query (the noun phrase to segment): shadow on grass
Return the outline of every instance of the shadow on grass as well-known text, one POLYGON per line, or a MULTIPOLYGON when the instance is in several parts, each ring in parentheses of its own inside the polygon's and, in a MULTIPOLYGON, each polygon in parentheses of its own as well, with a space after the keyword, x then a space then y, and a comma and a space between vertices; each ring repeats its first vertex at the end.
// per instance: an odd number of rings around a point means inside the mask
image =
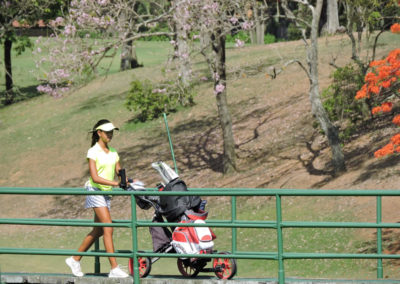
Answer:
MULTIPOLYGON (((218 125, 212 117, 203 119, 193 120, 174 126, 171 130, 174 150, 177 160, 178 168, 182 169, 178 172, 181 174, 182 170, 193 171, 198 171, 204 169, 211 169, 217 172, 222 172, 222 154, 214 147, 217 143, 215 132, 218 125), (192 129, 203 129, 202 135, 195 135, 188 137, 186 133, 192 129)), ((136 178, 143 180, 152 180, 157 173, 150 167, 151 163, 161 160, 168 161, 172 160, 167 136, 163 128, 152 132, 146 137, 132 146, 121 149, 117 149, 121 160, 121 164, 126 170, 129 177, 136 178)), ((90 176, 88 168, 81 177, 68 180, 61 186, 66 187, 83 187, 85 182, 90 176)))
POLYGON ((125 98, 126 92, 119 92, 121 93, 111 94, 113 95, 95 96, 97 97, 87 99, 86 101, 81 103, 79 107, 75 109, 74 113, 79 113, 86 110, 89 110, 97 108, 100 106, 105 106, 110 104, 110 101, 115 100, 124 100, 125 98))
POLYGON ((221 144, 221 140, 219 134, 219 125, 218 118, 214 117, 204 117, 197 119, 193 119, 176 125, 170 130, 171 136, 173 141, 177 159, 186 169, 193 171, 207 169, 220 173, 223 171, 222 162, 223 157, 221 144))
MULTIPOLYGON (((376 159, 372 156, 375 151, 387 143, 388 137, 376 135, 374 139, 368 144, 363 146, 357 147, 350 151, 344 151, 346 167, 350 170, 359 168, 362 164, 371 159, 376 159)), ((397 165, 400 161, 400 157, 396 155, 392 155, 384 158, 374 160, 372 164, 366 167, 363 171, 351 184, 355 185, 359 184, 377 176, 385 169, 391 168, 397 165)), ((351 143, 352 141, 357 139, 361 136, 370 133, 376 129, 384 129, 392 126, 392 121, 388 119, 389 115, 383 115, 372 120, 367 120, 357 126, 357 131, 352 136, 345 141, 345 143, 351 143)), ((332 175, 327 177, 322 181, 314 185, 316 187, 325 185, 341 175, 332 175)))
MULTIPOLYGON (((13 104, 34 98, 43 95, 37 91, 37 85, 30 85, 32 86, 22 87, 15 87, 13 102, 12 104, 13 104)), ((3 107, 8 106, 4 104, 5 91, 1 91, 0 94, 0 108, 3 107)))
MULTIPOLYGON (((173 145, 175 155, 179 168, 192 171, 207 169, 208 168, 216 172, 222 172, 222 150, 219 134, 219 123, 217 117, 202 117, 192 119, 170 127, 170 133, 173 145)), ((123 150, 129 157, 125 159, 130 163, 131 157, 150 156, 153 162, 159 160, 170 160, 171 156, 166 131, 160 128, 160 131, 151 133, 152 141, 147 141, 141 145, 128 148, 123 150)), ((137 123, 137 118, 133 118, 129 123, 137 123)))
POLYGON ((399 163, 400 159, 400 157, 396 155, 392 155, 387 157, 383 158, 380 159, 375 162, 367 167, 363 173, 353 182, 353 184, 357 184, 361 183, 382 173, 382 170, 387 168, 391 168, 395 166, 399 163))

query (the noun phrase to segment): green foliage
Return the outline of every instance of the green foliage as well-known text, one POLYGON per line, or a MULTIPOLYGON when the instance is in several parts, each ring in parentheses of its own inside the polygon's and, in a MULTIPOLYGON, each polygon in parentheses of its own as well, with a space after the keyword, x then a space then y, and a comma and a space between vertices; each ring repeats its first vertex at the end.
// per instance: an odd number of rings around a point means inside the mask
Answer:
POLYGON ((345 0, 355 7, 357 12, 353 15, 357 18, 356 21, 360 21, 365 23, 368 25, 368 29, 372 31, 375 30, 387 29, 393 22, 397 18, 400 11, 400 8, 397 0, 387 0, 383 1, 379 0, 345 0))
POLYGON ((312 19, 312 15, 309 9, 306 5, 299 5, 297 9, 293 9, 293 11, 292 11, 297 18, 302 19, 302 21, 299 21, 297 26, 295 22, 291 22, 288 26, 287 34, 288 38, 288 40, 297 40, 302 38, 302 30, 305 30, 306 36, 309 36, 310 32, 310 27, 303 23, 307 22, 311 23, 312 19))
POLYGON ((382 19, 382 15, 377 11, 373 11, 368 17, 368 22, 372 29, 375 29, 379 27, 382 19))
POLYGON ((235 43, 235 40, 238 39, 246 43, 250 43, 250 37, 248 32, 244 31, 240 31, 233 35, 229 34, 226 37, 226 42, 230 42, 235 43))
POLYGON ((194 104, 193 98, 194 94, 191 87, 184 88, 179 82, 168 82, 155 85, 147 80, 143 82, 135 79, 131 84, 131 88, 126 99, 125 106, 131 111, 139 111, 138 120, 143 122, 157 118, 163 113, 169 113, 175 111, 179 105, 184 106, 189 106, 194 104))
POLYGON ((25 36, 15 38, 18 40, 16 40, 14 48, 17 53, 17 55, 21 55, 26 49, 27 48, 31 49, 33 48, 33 44, 29 37, 25 36))
POLYGON ((267 44, 275 43, 276 41, 276 37, 272 34, 267 33, 266 35, 265 33, 264 39, 264 43, 267 44))
POLYGON ((289 41, 293 40, 297 40, 302 38, 302 34, 300 29, 293 23, 291 23, 288 25, 287 32, 287 36, 289 41))
POLYGON ((149 81, 141 82, 138 80, 136 80, 131 83, 131 88, 127 97, 125 104, 129 110, 134 111, 140 110, 140 112, 137 118, 141 121, 151 120, 160 116, 163 112, 167 112, 166 106, 170 104, 168 96, 162 93, 154 92, 153 85, 149 81))
POLYGON ((345 138, 350 136, 355 129, 354 124, 363 119, 368 115, 368 107, 364 101, 356 100, 355 97, 356 92, 360 89, 363 84, 364 76, 363 71, 356 65, 350 64, 338 69, 333 73, 333 83, 326 89, 322 92, 323 104, 328 113, 331 120, 334 121, 344 122, 346 120, 350 122, 346 129, 340 134, 347 136, 345 138))
MULTIPOLYGON (((147 41, 170 41, 170 37, 166 35, 154 35, 152 36, 144 37, 140 40, 147 41)), ((143 32, 148 33, 152 33, 161 32, 170 33, 170 31, 168 27, 161 27, 157 26, 143 32)))
POLYGON ((77 32, 77 36, 80 38, 86 38, 97 39, 101 39, 102 37, 102 33, 100 31, 84 30, 78 30, 77 32))

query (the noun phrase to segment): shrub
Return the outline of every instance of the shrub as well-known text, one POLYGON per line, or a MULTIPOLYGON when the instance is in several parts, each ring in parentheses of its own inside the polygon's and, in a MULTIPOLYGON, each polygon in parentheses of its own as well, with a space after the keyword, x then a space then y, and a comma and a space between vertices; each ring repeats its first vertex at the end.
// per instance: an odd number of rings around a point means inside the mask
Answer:
POLYGON ((264 44, 268 44, 275 43, 276 41, 276 37, 272 34, 267 33, 266 35, 265 33, 264 40, 264 44))
POLYGON ((301 31, 295 24, 291 23, 290 23, 287 29, 287 36, 289 41, 301 39, 302 38, 302 34, 301 31))
POLYGON ((338 121, 342 126, 345 121, 349 122, 346 127, 342 132, 346 137, 350 136, 355 129, 354 125, 359 121, 364 119, 369 114, 368 107, 365 101, 360 101, 355 99, 355 93, 362 87, 364 77, 363 72, 357 65, 350 64, 338 69, 333 73, 333 83, 326 89, 322 92, 323 104, 329 116, 332 121, 338 121))
POLYGON ((250 37, 247 31, 244 31, 242 30, 232 35, 230 34, 229 33, 226 37, 226 42, 230 42, 235 43, 236 39, 238 39, 246 43, 250 43, 250 37))
POLYGON ((184 88, 181 83, 171 81, 158 84, 153 84, 147 80, 143 82, 135 80, 131 83, 131 87, 127 96, 125 104, 130 111, 139 111, 137 119, 143 122, 154 119, 158 117, 163 113, 169 113, 175 111, 179 105, 184 106, 190 106, 194 104, 194 93, 191 87, 184 88))
POLYGON ((169 98, 165 94, 158 92, 153 91, 154 89, 152 85, 149 81, 141 82, 136 80, 131 83, 131 87, 127 96, 125 104, 129 110, 134 111, 140 110, 138 117, 139 121, 143 121, 150 120, 156 118, 166 111, 166 106, 169 105, 169 98))

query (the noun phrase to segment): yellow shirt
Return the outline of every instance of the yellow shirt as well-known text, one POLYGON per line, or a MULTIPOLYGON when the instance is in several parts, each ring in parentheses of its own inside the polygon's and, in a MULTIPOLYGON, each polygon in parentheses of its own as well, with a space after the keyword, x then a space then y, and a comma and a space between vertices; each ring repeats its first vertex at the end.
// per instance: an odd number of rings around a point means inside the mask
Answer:
MULTIPOLYGON (((104 152, 97 142, 94 146, 89 149, 87 155, 87 159, 93 159, 96 163, 96 167, 98 175, 99 176, 105 179, 112 181, 114 180, 115 168, 116 164, 119 160, 119 156, 117 152, 114 148, 110 147, 108 153, 104 152)), ((93 181, 91 176, 89 180, 93 187, 96 187, 103 191, 111 191, 113 186, 98 184, 93 181)))

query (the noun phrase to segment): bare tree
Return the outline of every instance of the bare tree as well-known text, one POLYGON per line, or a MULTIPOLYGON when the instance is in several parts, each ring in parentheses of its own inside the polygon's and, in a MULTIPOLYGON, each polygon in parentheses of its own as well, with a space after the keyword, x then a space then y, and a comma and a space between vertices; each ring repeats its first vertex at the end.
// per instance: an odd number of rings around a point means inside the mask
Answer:
POLYGON ((302 65, 310 83, 309 96, 312 108, 312 113, 318 121, 328 140, 331 149, 332 157, 332 162, 335 172, 346 171, 344 157, 341 147, 337 128, 331 122, 327 113, 322 104, 319 88, 318 69, 318 31, 320 18, 323 4, 323 0, 317 0, 315 6, 309 0, 282 0, 282 6, 284 9, 287 17, 295 22, 298 27, 302 30, 303 40, 306 46, 307 55, 306 56, 307 68, 302 65), (311 15, 311 22, 308 22, 305 18, 297 17, 289 7, 288 4, 289 1, 296 2, 305 6, 311 15), (311 30, 309 38, 306 35, 306 26, 311 30))
MULTIPOLYGON (((190 40, 191 53, 200 52, 205 58, 212 78, 214 83, 214 92, 216 99, 218 110, 218 115, 223 137, 223 160, 222 165, 224 174, 236 171, 236 162, 235 145, 232 127, 232 120, 228 105, 226 73, 226 66, 225 45, 226 35, 230 33, 234 30, 250 30, 252 26, 246 14, 245 16, 247 0, 237 0, 233 1, 227 0, 197 0, 193 1, 187 0, 178 0, 180 9, 176 11, 174 20, 179 22, 176 26, 185 27, 186 32, 190 32, 193 36, 190 40)), ((238 47, 245 44, 239 40, 235 40, 238 47)))

